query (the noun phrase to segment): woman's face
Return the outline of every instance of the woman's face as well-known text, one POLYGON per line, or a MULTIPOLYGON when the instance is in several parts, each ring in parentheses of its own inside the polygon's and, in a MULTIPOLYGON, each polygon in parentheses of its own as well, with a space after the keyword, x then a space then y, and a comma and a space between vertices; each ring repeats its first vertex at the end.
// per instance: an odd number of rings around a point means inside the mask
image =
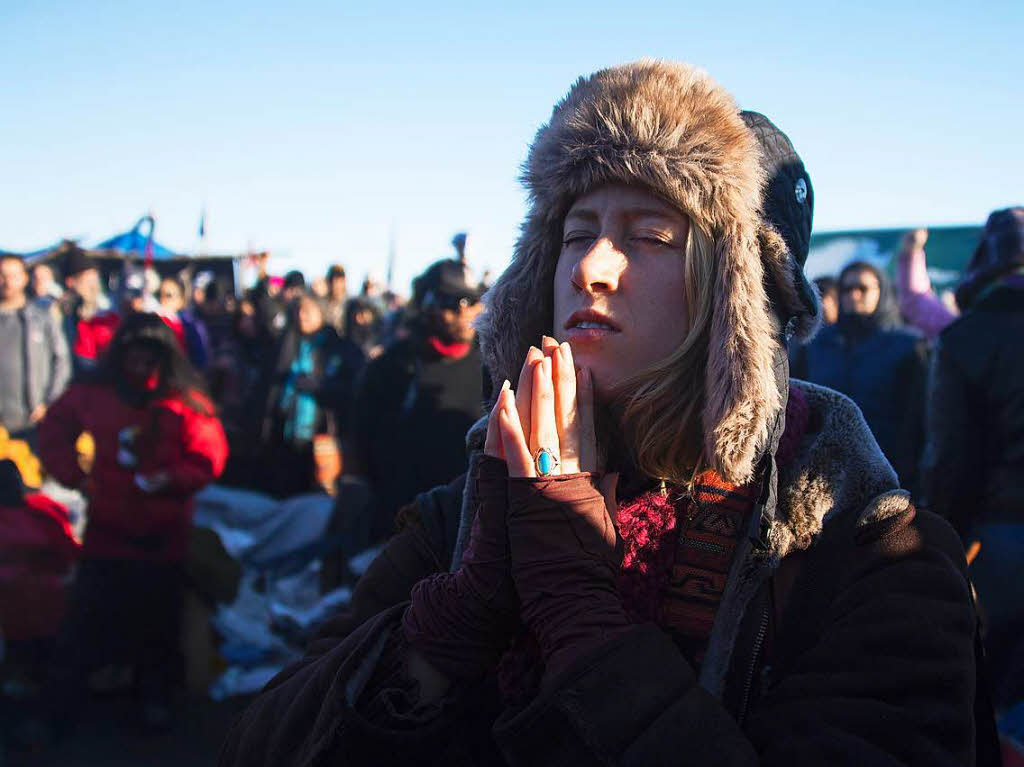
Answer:
POLYGON ((563 225, 563 243, 554 278, 554 337, 570 343, 576 363, 591 369, 598 397, 604 399, 615 392, 617 386, 641 370, 668 357, 683 341, 687 332, 684 292, 685 252, 689 228, 687 217, 648 191, 638 187, 611 185, 599 188, 578 199, 570 209, 563 225))
POLYGON ((159 364, 159 352, 148 344, 142 343, 130 343, 124 350, 122 360, 122 373, 127 382, 133 387, 141 389, 151 389, 155 387, 158 378, 159 364))
POLYGON ((300 333, 304 335, 309 335, 319 330, 323 325, 323 320, 321 311, 315 300, 306 298, 300 301, 298 312, 298 322, 300 333))
POLYGON ((180 287, 174 280, 165 280, 160 284, 158 296, 161 306, 166 310, 176 314, 184 308, 184 302, 180 287))

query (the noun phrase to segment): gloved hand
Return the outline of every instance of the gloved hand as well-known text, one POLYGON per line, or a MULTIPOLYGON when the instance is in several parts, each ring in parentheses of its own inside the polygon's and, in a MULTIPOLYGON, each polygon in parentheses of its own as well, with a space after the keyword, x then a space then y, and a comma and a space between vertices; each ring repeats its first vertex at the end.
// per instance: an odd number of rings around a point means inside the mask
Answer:
MULTIPOLYGON (((544 477, 514 477, 509 479, 508 535, 513 579, 520 599, 522 621, 538 640, 545 663, 544 685, 553 679, 583 656, 628 629, 629 622, 618 593, 616 583, 623 549, 608 510, 608 501, 588 472, 544 477)), ((615 475, 610 475, 603 488, 614 498, 615 475)))
MULTIPOLYGON (((451 679, 470 681, 481 677, 494 668, 513 638, 519 625, 518 601, 511 577, 506 529, 507 471, 505 461, 493 455, 499 451, 491 449, 483 458, 476 475, 468 480, 476 483, 476 492, 479 502, 469 541, 457 572, 435 575, 418 583, 412 590, 412 601, 403 618, 403 628, 408 641, 437 670, 451 679)), ((492 447, 498 439, 496 424, 488 433, 488 444, 492 447)))

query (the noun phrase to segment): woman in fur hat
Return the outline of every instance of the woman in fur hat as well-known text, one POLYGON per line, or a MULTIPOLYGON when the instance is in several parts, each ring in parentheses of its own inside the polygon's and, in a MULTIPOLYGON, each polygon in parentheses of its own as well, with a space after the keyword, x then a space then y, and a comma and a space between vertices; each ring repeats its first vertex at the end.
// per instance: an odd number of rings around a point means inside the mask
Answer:
POLYGON ((234 728, 222 753, 222 764, 918 764, 966 764, 975 762, 975 621, 960 543, 944 521, 913 509, 853 403, 835 392, 788 380, 785 338, 813 330, 817 304, 803 277, 813 198, 804 168, 785 136, 760 114, 743 113, 709 77, 687 66, 649 61, 604 70, 578 81, 538 134, 524 170, 531 204, 512 263, 490 291, 479 332, 492 380, 504 382, 487 417, 468 436, 471 455, 467 475, 418 499, 415 524, 393 540, 353 599, 365 622, 319 640, 305 660, 279 675, 234 728))

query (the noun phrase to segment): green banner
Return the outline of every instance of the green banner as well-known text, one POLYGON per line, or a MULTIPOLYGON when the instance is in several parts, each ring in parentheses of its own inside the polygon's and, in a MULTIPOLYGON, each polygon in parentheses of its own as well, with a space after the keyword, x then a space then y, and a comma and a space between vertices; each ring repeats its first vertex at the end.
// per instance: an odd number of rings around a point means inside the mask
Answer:
MULTIPOLYGON (((885 270, 895 278, 896 258, 905 229, 866 229, 814 234, 811 238, 810 250, 805 270, 810 278, 829 275, 837 276, 844 266, 853 260, 865 260, 885 270)), ((925 248, 929 273, 937 291, 952 287, 958 282, 966 265, 978 244, 982 230, 980 226, 931 227, 925 248)))

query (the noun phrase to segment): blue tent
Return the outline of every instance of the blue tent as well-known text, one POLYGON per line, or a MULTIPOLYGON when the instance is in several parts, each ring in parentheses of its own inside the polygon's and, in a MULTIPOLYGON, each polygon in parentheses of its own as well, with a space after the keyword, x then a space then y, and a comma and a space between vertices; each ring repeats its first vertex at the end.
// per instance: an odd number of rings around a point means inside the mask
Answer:
POLYGON ((153 259, 171 259, 179 256, 175 252, 152 239, 154 223, 152 217, 146 216, 138 221, 130 231, 116 235, 95 245, 93 251, 117 251, 121 254, 142 257, 146 255, 147 245, 151 245, 153 259), (144 234, 142 229, 148 226, 148 232, 144 234))

